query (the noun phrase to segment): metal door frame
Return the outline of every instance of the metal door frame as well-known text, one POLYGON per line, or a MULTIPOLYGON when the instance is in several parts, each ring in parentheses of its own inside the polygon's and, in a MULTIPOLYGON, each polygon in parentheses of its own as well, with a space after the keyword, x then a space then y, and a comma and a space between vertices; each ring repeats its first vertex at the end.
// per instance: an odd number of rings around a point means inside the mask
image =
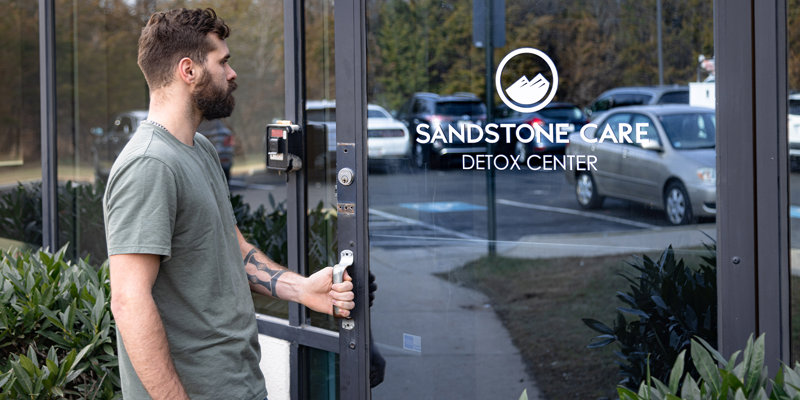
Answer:
MULTIPOLYGON (((353 279, 356 306, 352 316, 353 329, 339 328, 339 333, 310 326, 305 306, 295 303, 289 303, 289 320, 258 315, 258 333, 290 342, 290 393, 293 400, 308 398, 308 366, 305 362, 309 348, 339 354, 339 399, 370 399, 369 373, 368 242, 367 179, 366 127, 366 18, 364 1, 336 2, 334 11, 335 27, 336 102, 339 110, 355 110, 351 113, 337 112, 337 171, 347 167, 355 172, 355 179, 348 186, 337 182, 338 234, 339 250, 350 249, 355 253, 355 261, 349 272, 353 279)), ((306 122, 305 103, 305 33, 303 1, 284 0, 285 117, 303 126, 306 122)), ((302 169, 289 175, 287 191, 288 269, 303 275, 308 273, 307 258, 307 169, 302 169)), ((301 153, 304 160, 307 147, 304 143, 301 153)))

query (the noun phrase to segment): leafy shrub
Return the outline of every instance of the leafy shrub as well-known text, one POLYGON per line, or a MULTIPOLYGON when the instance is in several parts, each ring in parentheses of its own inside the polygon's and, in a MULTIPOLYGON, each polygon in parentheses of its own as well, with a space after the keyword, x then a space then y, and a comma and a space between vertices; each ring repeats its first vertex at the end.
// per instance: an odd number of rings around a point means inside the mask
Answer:
MULTIPOLYGON (((269 202, 272 211, 268 212, 264 206, 260 205, 254 211, 243 199, 241 195, 232 195, 231 200, 238 227, 247 240, 261 250, 274 261, 284 266, 288 264, 287 219, 287 212, 284 201, 277 204, 270 193, 269 202)), ((316 207, 308 211, 309 253, 309 270, 314 271, 337 262, 336 257, 337 242, 336 237, 336 228, 337 216, 334 210, 324 208, 321 200, 316 207)))
POLYGON ((754 343, 751 335, 743 352, 737 350, 728 361, 709 344, 701 339, 691 340, 691 356, 693 367, 699 374, 699 379, 695 379, 689 374, 684 374, 686 350, 680 352, 670 372, 667 385, 657 378, 653 378, 648 374, 636 393, 626 387, 619 387, 618 392, 621 400, 645 400, 654 399, 719 400, 723 399, 738 400, 795 400, 800 398, 800 362, 793 369, 786 366, 781 367, 774 381, 768 380, 767 369, 764 365, 765 354, 764 350, 765 342, 763 333, 754 343), (737 362, 739 355, 743 355, 741 362, 737 362))
MULTIPOLYGON (((92 184, 79 184, 68 181, 58 185, 58 218, 60 243, 73 242, 72 250, 67 256, 71 261, 91 255, 95 260, 103 260, 107 258, 103 218, 102 198, 105 188, 102 183, 92 184)), ((18 183, 16 187, 0 195, 0 236, 39 246, 42 242, 42 182, 26 184, 18 183)))
MULTIPOLYGON (((676 260, 672 247, 667 248, 656 261, 646 255, 629 264, 636 272, 632 275, 622 275, 630 284, 628 292, 617 292, 617 297, 627 306, 618 308, 617 317, 612 329, 602 322, 592 319, 582 319, 587 326, 600 333, 589 347, 598 348, 617 342, 619 346, 618 353, 621 379, 620 384, 632 388, 638 387, 648 373, 662 381, 666 380, 671 367, 676 361, 680 352, 688 348, 693 337, 700 337, 715 345, 717 338, 717 321, 716 249, 715 245, 706 245, 707 254, 697 266, 687 265, 682 259, 676 260), (625 315, 631 315, 635 319, 627 320, 625 315)), ((697 372, 690 370, 691 375, 697 372)))
POLYGON ((65 260, 66 247, 53 254, 44 251, 11 253, 0 252, 0 332, 0 399, 45 399, 58 398, 77 399, 81 398, 112 399, 119 397, 120 381, 116 371, 117 366, 115 325, 111 317, 109 275, 107 263, 97 269, 82 260, 73 263, 65 260))

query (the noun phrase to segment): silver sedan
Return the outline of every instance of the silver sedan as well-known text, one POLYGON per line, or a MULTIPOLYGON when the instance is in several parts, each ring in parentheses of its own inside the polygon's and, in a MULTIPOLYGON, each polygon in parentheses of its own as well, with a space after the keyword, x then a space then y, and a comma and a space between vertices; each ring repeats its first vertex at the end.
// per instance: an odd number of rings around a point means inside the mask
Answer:
POLYGON ((597 121, 585 126, 580 133, 571 134, 566 154, 593 155, 597 157, 596 168, 589 171, 567 171, 567 180, 574 185, 577 201, 582 208, 600 208, 606 196, 636 201, 664 210, 668 221, 675 225, 691 223, 698 217, 714 216, 716 211, 715 134, 716 124, 714 110, 686 105, 662 105, 658 106, 626 107, 612 110, 597 121))

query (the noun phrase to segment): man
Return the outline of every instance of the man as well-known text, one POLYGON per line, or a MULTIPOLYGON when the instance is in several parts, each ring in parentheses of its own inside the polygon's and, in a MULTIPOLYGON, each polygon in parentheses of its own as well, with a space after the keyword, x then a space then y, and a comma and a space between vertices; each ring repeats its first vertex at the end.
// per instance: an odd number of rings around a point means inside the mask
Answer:
POLYGON ((258 364, 260 357, 251 291, 301 303, 316 311, 331 314, 334 305, 341 309, 340 316, 348 316, 354 305, 351 279, 333 286, 331 267, 305 278, 277 265, 244 240, 235 223, 225 179, 213 146, 195 131, 202 120, 227 117, 233 110, 236 72, 228 65, 229 53, 225 42, 230 28, 211 10, 182 10, 154 14, 140 36, 138 62, 148 83, 151 98, 148 119, 141 124, 112 167, 104 200, 112 295, 111 308, 117 324, 120 373, 124 399, 230 399, 261 400, 266 397, 265 383, 258 364))

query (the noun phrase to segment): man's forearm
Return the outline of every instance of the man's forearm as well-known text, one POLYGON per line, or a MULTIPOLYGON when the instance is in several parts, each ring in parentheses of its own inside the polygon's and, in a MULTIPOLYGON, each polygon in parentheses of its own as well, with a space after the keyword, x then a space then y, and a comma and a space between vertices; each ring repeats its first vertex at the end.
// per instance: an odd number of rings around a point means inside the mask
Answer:
POLYGON ((251 245, 242 249, 248 251, 244 255, 244 261, 245 271, 252 291, 257 293, 295 302, 299 301, 299 286, 301 283, 302 277, 277 264, 253 246, 251 245))
POLYGON ((114 316, 127 353, 140 380, 150 395, 154 400, 165 399, 189 399, 175 369, 170 355, 164 327, 156 306, 151 297, 129 301, 123 301, 115 307, 114 316))

